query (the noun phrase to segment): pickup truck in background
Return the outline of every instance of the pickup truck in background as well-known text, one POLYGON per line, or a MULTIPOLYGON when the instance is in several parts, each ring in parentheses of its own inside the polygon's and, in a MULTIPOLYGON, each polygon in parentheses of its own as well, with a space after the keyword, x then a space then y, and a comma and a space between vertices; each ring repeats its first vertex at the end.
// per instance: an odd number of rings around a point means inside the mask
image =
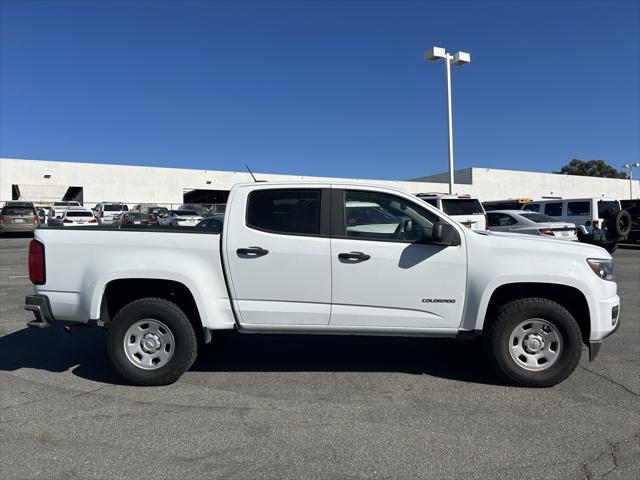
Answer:
POLYGON ((37 292, 27 297, 25 307, 36 315, 30 326, 45 327, 62 320, 106 327, 108 351, 113 365, 126 380, 137 385, 161 385, 176 381, 192 364, 202 343, 208 343, 220 329, 252 333, 288 333, 482 338, 489 362, 506 379, 515 385, 541 387, 554 385, 568 377, 578 365, 584 343, 589 347, 591 360, 597 356, 602 340, 618 327, 619 305, 611 256, 601 247, 530 236, 471 230, 458 224, 442 212, 408 193, 376 186, 322 183, 255 183, 237 185, 231 190, 222 228, 165 227, 120 229, 91 228, 37 229, 29 248, 29 274, 37 292))

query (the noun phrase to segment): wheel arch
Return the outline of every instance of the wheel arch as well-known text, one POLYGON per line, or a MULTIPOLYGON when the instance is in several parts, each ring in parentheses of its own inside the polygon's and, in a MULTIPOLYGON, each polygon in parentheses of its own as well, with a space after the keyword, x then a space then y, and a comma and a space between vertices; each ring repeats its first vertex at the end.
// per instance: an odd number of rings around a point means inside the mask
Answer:
POLYGON ((561 284, 519 282, 503 284, 492 291, 485 313, 484 311, 482 330, 483 334, 497 317, 498 308, 508 302, 516 299, 536 297, 549 299, 563 306, 573 315, 581 331, 583 343, 588 345, 591 329, 591 318, 588 301, 582 291, 575 287, 561 284))

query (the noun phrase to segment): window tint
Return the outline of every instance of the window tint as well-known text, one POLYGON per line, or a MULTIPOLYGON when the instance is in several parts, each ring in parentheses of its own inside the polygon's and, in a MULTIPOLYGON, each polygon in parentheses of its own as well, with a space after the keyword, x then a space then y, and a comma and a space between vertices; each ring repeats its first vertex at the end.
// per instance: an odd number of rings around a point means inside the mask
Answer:
POLYGON ((172 211, 171 214, 177 216, 198 216, 198 213, 192 210, 174 210, 176 211, 172 211))
POLYGON ((538 212, 540 212, 540 204, 526 204, 523 209, 527 211, 538 212))
POLYGON ((434 207, 437 208, 437 199, 433 198, 430 198, 418 197, 422 200, 428 203, 434 207))
POLYGON ((438 217, 423 209, 411 202, 396 196, 374 192, 365 192, 346 190, 345 195, 345 230, 347 238, 412 242, 431 238, 433 224, 438 221, 438 217))
POLYGON ((589 216, 591 212, 590 211, 590 201, 580 201, 578 202, 567 202, 567 216, 589 216))
POLYGON ((477 199, 442 199, 442 210, 449 215, 482 215, 485 213, 480 203, 477 199))
POLYGON ((551 203, 546 203, 544 213, 551 216, 556 217, 561 217, 562 215, 562 202, 555 202, 551 203))
POLYGON ((277 189, 273 190, 256 190, 249 194, 247 209, 247 218, 246 222, 249 227, 276 233, 308 235, 315 235, 320 234, 320 205, 321 191, 317 189, 277 189))
POLYGON ((122 205, 112 204, 108 204, 103 206, 104 211, 120 211, 124 210, 122 205))

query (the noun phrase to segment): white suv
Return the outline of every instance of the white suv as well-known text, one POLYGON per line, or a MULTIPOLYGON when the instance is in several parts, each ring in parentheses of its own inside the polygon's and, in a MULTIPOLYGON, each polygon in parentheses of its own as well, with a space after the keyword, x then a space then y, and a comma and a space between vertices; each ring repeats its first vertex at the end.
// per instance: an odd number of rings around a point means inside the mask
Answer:
POLYGON ((121 213, 129 211, 128 206, 120 202, 101 202, 95 205, 93 210, 97 218, 100 225, 113 225, 118 217, 121 213))
POLYGON ((631 218, 628 212, 622 209, 618 200, 606 197, 537 200, 526 204, 522 209, 542 213, 566 222, 574 223, 577 228, 578 239, 583 242, 599 245, 612 252, 617 248, 617 243, 626 238, 631 228, 631 218))
POLYGON ((431 193, 418 193, 417 197, 430 204, 446 214, 457 222, 472 230, 487 230, 487 223, 485 210, 478 199, 469 195, 455 194, 431 193))

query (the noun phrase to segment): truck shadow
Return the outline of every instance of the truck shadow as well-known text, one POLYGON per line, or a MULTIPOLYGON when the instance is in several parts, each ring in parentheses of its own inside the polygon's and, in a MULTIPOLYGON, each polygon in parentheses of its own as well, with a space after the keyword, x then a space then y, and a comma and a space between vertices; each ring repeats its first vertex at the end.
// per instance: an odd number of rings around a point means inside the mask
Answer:
MULTIPOLYGON (((498 385, 505 385, 490 369, 483 358, 480 342, 448 339, 306 335, 247 335, 235 333, 221 333, 215 335, 211 343, 204 346, 191 371, 214 372, 395 372, 438 377, 467 382, 498 385)), ((71 370, 74 375, 90 380, 110 384, 124 384, 112 367, 108 358, 104 329, 81 328, 70 334, 65 334, 59 326, 39 330, 26 328, 0 337, 0 371, 12 371, 27 368, 59 373, 71 370)))

